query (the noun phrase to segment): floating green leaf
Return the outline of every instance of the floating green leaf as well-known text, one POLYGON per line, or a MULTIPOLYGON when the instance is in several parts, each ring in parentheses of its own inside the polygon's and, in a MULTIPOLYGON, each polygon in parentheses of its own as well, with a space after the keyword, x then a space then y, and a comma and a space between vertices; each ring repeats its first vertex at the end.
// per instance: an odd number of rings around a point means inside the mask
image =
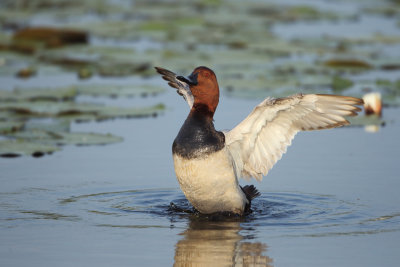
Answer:
POLYGON ((22 140, 0 140, 0 157, 16 157, 26 155, 30 155, 36 157, 40 157, 46 154, 50 154, 54 152, 61 150, 59 147, 53 145, 43 144, 22 140))
POLYGON ((44 43, 48 47, 57 47, 62 46, 67 44, 71 44, 88 43, 88 35, 86 32, 78 30, 66 29, 47 27, 29 27, 15 32, 13 36, 13 40, 21 42, 35 42, 44 43))
POLYGON ((56 143, 60 145, 68 145, 72 144, 77 145, 102 145, 122 142, 123 138, 109 134, 90 133, 76 132, 66 132, 62 133, 56 133, 58 134, 63 138, 56 141, 56 143))
POLYGON ((135 96, 140 96, 155 95, 164 92, 165 88, 159 86, 145 85, 147 84, 137 85, 99 85, 93 84, 91 85, 81 85, 77 86, 79 94, 83 95, 102 96, 118 97, 135 96))
POLYGON ((66 88, 49 89, 43 88, 39 88, 21 89, 17 88, 12 91, 0 91, 0 101, 19 101, 26 100, 39 101, 48 100, 52 101, 63 100, 70 100, 76 97, 77 91, 75 87, 68 87, 66 88))
POLYGON ((0 102, 0 112, 3 111, 8 112, 16 118, 35 118, 52 117, 83 121, 90 120, 103 120, 124 117, 128 118, 135 117, 139 117, 156 116, 165 110, 165 106, 162 104, 152 105, 154 106, 128 108, 118 107, 114 107, 91 103, 69 102, 33 101, 35 102, 25 101, 20 101, 18 102, 0 102))
POLYGON ((348 117, 347 119, 350 123, 351 126, 366 126, 370 125, 383 126, 387 123, 378 116, 376 115, 365 116, 364 114, 364 116, 348 117))
POLYGON ((59 117, 68 115, 81 114, 95 114, 103 106, 99 104, 84 103, 66 102, 40 101, 19 101, 17 102, 0 102, 0 111, 2 110, 6 111, 13 112, 17 115, 28 117, 59 117))
POLYGON ((69 120, 57 119, 49 119, 45 118, 47 119, 40 119, 30 120, 24 123, 23 131, 36 130, 38 129, 42 131, 53 132, 70 132, 70 126, 71 122, 69 120))
POLYGON ((337 68, 352 68, 369 69, 372 67, 369 63, 363 60, 355 59, 331 59, 324 62, 324 64, 325 66, 337 68))
POLYGON ((14 132, 19 130, 24 126, 24 122, 18 121, 0 121, 0 134, 6 134, 14 132))
POLYGON ((102 120, 106 119, 121 118, 131 118, 146 117, 150 117, 148 116, 154 117, 162 113, 165 109, 165 105, 163 104, 157 104, 152 106, 146 107, 136 108, 138 107, 130 108, 114 107, 108 106, 101 109, 98 113, 96 117, 96 119, 102 120))
POLYGON ((151 68, 151 57, 146 58, 134 53, 133 49, 123 49, 119 51, 115 49, 100 47, 85 47, 80 46, 76 47, 66 48, 48 51, 39 54, 39 58, 41 62, 58 65, 78 72, 78 74, 81 78, 90 76, 94 73, 97 73, 102 76, 118 76, 141 75, 151 68))
POLYGON ((350 87, 354 84, 351 80, 339 77, 340 76, 334 76, 332 80, 332 90, 333 88, 334 92, 339 93, 346 89, 350 87))
POLYGON ((131 85, 112 85, 114 84, 106 85, 93 84, 89 85, 80 85, 62 88, 35 88, 23 89, 17 88, 12 91, 0 91, 0 101, 21 101, 25 100, 34 101, 65 101, 74 99, 78 94, 83 95, 99 96, 120 97, 143 96, 154 95, 159 94, 165 91, 165 88, 160 86, 155 86, 147 84, 131 85))
POLYGON ((16 75, 17 77, 22 78, 28 78, 32 76, 36 75, 37 70, 33 67, 29 67, 21 69, 16 73, 16 75))
POLYGON ((88 79, 92 77, 93 76, 93 72, 91 68, 82 68, 78 70, 78 77, 81 79, 88 79))
POLYGON ((37 143, 55 145, 102 145, 121 142, 124 140, 120 137, 109 134, 88 133, 78 132, 55 132, 47 131, 39 129, 33 129, 31 130, 27 130, 15 133, 9 136, 14 138, 28 140, 37 143))
POLYGON ((104 76, 127 76, 137 74, 135 75, 144 73, 150 69, 151 69, 151 64, 147 62, 141 62, 137 63, 127 62, 109 61, 107 62, 103 62, 97 65, 95 65, 99 75, 104 76))

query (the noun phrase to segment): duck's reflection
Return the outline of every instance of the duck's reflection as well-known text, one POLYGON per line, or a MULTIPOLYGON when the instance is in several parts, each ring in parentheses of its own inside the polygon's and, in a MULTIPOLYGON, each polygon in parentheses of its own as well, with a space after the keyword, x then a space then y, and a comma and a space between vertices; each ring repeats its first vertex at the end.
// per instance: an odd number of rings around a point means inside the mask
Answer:
POLYGON ((267 256, 263 255, 266 250, 266 245, 262 243, 241 242, 244 238, 238 233, 242 229, 239 222, 209 221, 196 221, 192 220, 189 225, 188 229, 182 233, 183 237, 176 245, 175 254, 175 262, 174 266, 272 266, 272 259, 267 256))

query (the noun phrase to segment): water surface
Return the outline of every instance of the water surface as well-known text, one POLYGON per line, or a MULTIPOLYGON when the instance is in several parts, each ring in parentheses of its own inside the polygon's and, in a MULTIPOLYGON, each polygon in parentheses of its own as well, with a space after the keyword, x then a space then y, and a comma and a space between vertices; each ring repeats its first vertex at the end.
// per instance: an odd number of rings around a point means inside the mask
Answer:
MULTIPOLYGON (((190 262, 217 262, 228 265, 250 262, 273 266, 301 265, 333 265, 369 266, 376 265, 395 266, 398 260, 397 246, 400 226, 398 163, 400 143, 396 138, 400 132, 397 120, 398 109, 386 109, 383 115, 388 124, 375 134, 365 132, 363 128, 347 128, 299 134, 286 154, 261 183, 254 183, 263 194, 253 204, 254 213, 245 218, 229 218, 222 221, 170 210, 170 201, 181 207, 191 208, 179 189, 174 175, 171 156, 171 143, 186 115, 187 105, 172 91, 159 97, 167 99, 171 108, 165 115, 156 118, 137 120, 118 120, 99 123, 73 124, 73 130, 110 131, 124 137, 125 141, 120 144, 96 147, 67 147, 61 152, 38 159, 27 157, 1 160, 0 226, 2 239, 0 250, 2 266, 10 266, 54 264, 59 266, 82 265, 171 265, 175 262, 178 266, 190 262)), ((215 119, 217 128, 230 128, 248 113, 258 101, 232 99, 224 96, 215 119)))

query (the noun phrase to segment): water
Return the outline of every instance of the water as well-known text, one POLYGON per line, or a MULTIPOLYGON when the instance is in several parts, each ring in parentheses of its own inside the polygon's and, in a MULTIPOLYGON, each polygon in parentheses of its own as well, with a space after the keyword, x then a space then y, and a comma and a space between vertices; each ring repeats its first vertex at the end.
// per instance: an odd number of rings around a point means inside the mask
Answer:
MULTIPOLYGON (((253 204, 253 213, 245 218, 210 218, 171 210, 170 201, 180 207, 190 209, 174 177, 171 155, 171 143, 187 113, 187 104, 172 90, 153 99, 139 99, 145 102, 165 100, 170 108, 163 116, 149 119, 126 120, 73 124, 72 131, 111 132, 124 138, 124 142, 116 145, 88 147, 66 147, 60 152, 39 159, 27 157, 1 160, 0 219, 0 266, 41 266, 46 265, 69 266, 108 265, 129 266, 187 266, 188 262, 211 266, 210 262, 223 266, 243 266, 243 262, 263 266, 336 266, 340 264, 347 266, 396 266, 399 259, 397 246, 400 236, 400 224, 398 164, 400 144, 397 138, 400 132, 398 120, 399 109, 391 108, 383 110, 387 125, 375 134, 365 132, 363 128, 346 128, 298 134, 288 151, 261 183, 254 183, 262 194, 253 204)), ((258 101, 233 99, 223 96, 215 118, 216 127, 220 129, 231 128, 247 114, 258 101)))

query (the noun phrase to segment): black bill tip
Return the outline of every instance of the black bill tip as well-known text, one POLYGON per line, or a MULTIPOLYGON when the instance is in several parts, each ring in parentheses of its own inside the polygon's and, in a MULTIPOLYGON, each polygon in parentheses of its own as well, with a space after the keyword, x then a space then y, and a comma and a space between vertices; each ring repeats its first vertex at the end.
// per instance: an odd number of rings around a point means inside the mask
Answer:
POLYGON ((189 85, 196 85, 198 84, 197 77, 197 73, 195 74, 192 73, 191 75, 187 77, 181 76, 177 76, 176 79, 185 83, 189 85))

